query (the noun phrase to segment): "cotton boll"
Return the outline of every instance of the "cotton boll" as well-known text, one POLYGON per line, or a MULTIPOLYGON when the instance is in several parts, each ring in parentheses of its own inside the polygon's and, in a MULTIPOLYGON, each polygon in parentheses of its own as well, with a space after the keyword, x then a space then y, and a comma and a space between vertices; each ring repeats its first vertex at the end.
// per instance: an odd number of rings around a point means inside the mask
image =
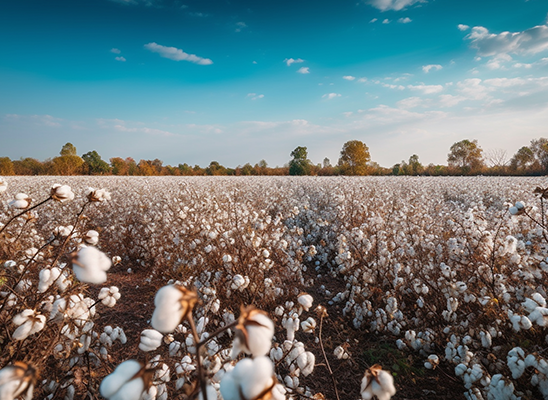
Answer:
POLYGON ((107 278, 106 271, 109 270, 112 264, 110 259, 105 254, 93 247, 83 247, 78 252, 72 261, 73 270, 78 280, 87 283, 98 284, 106 282, 107 278))
POLYGON ((317 324, 314 318, 310 317, 304 321, 301 322, 301 327, 304 333, 313 333, 315 329, 317 324))
POLYGON ((97 231, 93 230, 89 230, 85 235, 84 237, 84 241, 88 244, 93 246, 97 245, 97 244, 99 240, 99 234, 97 231))
POLYGON ((233 347, 231 357, 234 358, 242 351, 256 357, 268 354, 271 347, 272 338, 274 334, 274 324, 266 314, 252 306, 249 306, 242 309, 236 328, 236 336, 233 343, 233 347))
POLYGON ((18 193, 15 197, 15 199, 9 202, 8 205, 16 209, 20 209, 22 210, 27 208, 30 207, 32 200, 29 196, 23 193, 18 193))
POLYGON ((143 366, 138 362, 134 360, 127 360, 119 365, 112 373, 103 379, 99 389, 102 396, 110 400, 138 400, 145 389, 143 378, 139 377, 136 377, 138 372, 142 370, 143 366))
POLYGON ((298 303, 302 306, 305 311, 307 311, 311 308, 313 303, 313 299, 312 296, 306 293, 303 293, 299 295, 298 299, 298 303))
POLYGON ((169 333, 174 331, 183 318, 185 318, 192 310, 197 301, 197 294, 179 285, 168 285, 161 288, 157 293, 155 299, 155 309, 151 321, 152 327, 163 333, 169 333))
POLYGON ((162 343, 163 335, 159 332, 153 329, 146 329, 142 331, 141 336, 139 347, 140 350, 147 352, 156 350, 162 343))
POLYGON ((117 300, 119 300, 121 296, 117 287, 113 286, 109 287, 111 288, 102 288, 99 293, 98 298, 102 303, 103 304, 108 307, 114 307, 114 304, 115 306, 117 300))
POLYGON ((516 379, 520 378, 526 368, 525 363, 525 356, 524 351, 520 347, 516 347, 511 350, 508 354, 507 361, 508 366, 512 373, 512 378, 516 379))
POLYGON ((309 352, 305 352, 301 354, 300 354, 298 358, 297 359, 297 364, 299 367, 303 375, 306 376, 310 375, 313 371, 315 364, 315 357, 313 353, 309 352))
POLYGON ((368 400, 373 398, 376 395, 378 400, 389 400, 396 392, 393 382, 393 378, 390 373, 381 369, 380 365, 375 365, 366 371, 361 384, 361 390, 360 390, 362 398, 368 400))

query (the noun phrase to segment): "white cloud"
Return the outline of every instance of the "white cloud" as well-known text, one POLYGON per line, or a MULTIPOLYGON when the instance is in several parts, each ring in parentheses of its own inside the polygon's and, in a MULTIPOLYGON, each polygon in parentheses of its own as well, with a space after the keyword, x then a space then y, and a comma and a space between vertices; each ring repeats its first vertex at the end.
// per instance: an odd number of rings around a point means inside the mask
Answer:
POLYGON ((304 74, 308 74, 310 73, 309 68, 310 67, 301 67, 298 71, 297 69, 297 73, 304 74))
POLYGON ((127 127, 124 125, 114 125, 114 129, 121 132, 125 132, 142 133, 153 135, 168 136, 173 136, 174 134, 168 131, 157 129, 145 127, 135 128, 131 128, 127 127))
POLYGON ((532 28, 519 32, 503 32, 499 34, 490 33, 487 28, 480 26, 473 27, 471 33, 465 37, 471 41, 471 47, 477 49, 479 56, 492 56, 503 53, 535 54, 548 49, 548 25, 539 25, 532 28))
POLYGON ((321 97, 323 98, 327 98, 329 100, 339 97, 341 97, 341 94, 335 93, 328 93, 330 94, 325 94, 321 97))
POLYGON ((469 29, 469 26, 464 24, 461 24, 457 25, 457 28, 461 31, 465 31, 469 29))
POLYGON ((243 29, 247 27, 247 25, 243 22, 238 22, 237 21, 236 26, 235 32, 241 32, 242 30, 243 29))
POLYGON ((415 90, 423 92, 423 94, 433 94, 441 92, 443 90, 443 86, 441 85, 408 85, 407 88, 411 90, 415 90))
POLYGON ((370 20, 370 23, 373 23, 377 21, 379 19, 376 18, 374 18, 370 20))
POLYGON ((439 103, 438 101, 439 106, 443 108, 452 107, 456 105, 461 102, 466 100, 466 98, 462 96, 456 96, 448 94, 444 95, 440 95, 439 98, 439 103))
POLYGON ((384 24, 389 24, 390 22, 390 20, 389 19, 385 19, 381 22, 384 24))
POLYGON ((383 87, 391 89, 404 90, 405 88, 405 86, 399 85, 390 84, 382 83, 377 81, 377 82, 374 83, 380 83, 383 87))
POLYGON ((122 51, 117 48, 113 48, 109 51, 115 54, 120 54, 121 52, 122 51))
POLYGON ((56 127, 60 127, 64 119, 54 117, 50 115, 29 115, 9 114, 4 115, 4 120, 13 121, 29 122, 35 125, 41 126, 56 127))
POLYGON ((205 58, 200 57, 193 54, 189 54, 180 49, 173 47, 168 47, 160 45, 154 42, 143 45, 148 50, 160 54, 161 57, 167 58, 175 61, 179 61, 183 60, 195 63, 201 65, 209 65, 213 64, 212 60, 205 58))
POLYGON ((469 99, 476 100, 482 100, 487 98, 491 90, 482 84, 482 80, 478 78, 473 78, 469 79, 466 79, 457 83, 457 91, 469 99))
POLYGON ((117 61, 124 62, 126 61, 125 57, 121 56, 117 57, 115 57, 116 62, 117 61))
POLYGON ((412 22, 412 20, 410 18, 406 17, 405 18, 401 18, 397 20, 399 21, 397 22, 405 24, 412 22))
POLYGON ((426 65, 422 67, 423 72, 425 73, 429 73, 431 69, 432 70, 437 71, 437 70, 441 70, 443 67, 440 65, 434 65, 430 64, 432 65, 426 65))
POLYGON ((421 0, 368 0, 367 3, 376 8, 382 11, 386 11, 391 10, 398 11, 403 9, 416 3, 422 3, 427 1, 421 0))
POLYGON ((359 78, 358 81, 360 83, 365 83, 367 80, 367 78, 363 77, 361 78, 359 78))
POLYGON ((350 81, 352 81, 356 79, 354 76, 353 76, 347 75, 349 76, 343 76, 343 79, 350 81))
POLYGON ((289 66, 294 63, 300 63, 304 62, 304 60, 300 58, 296 59, 291 58, 287 58, 283 61, 286 62, 287 66, 289 66))
POLYGON ((418 107, 424 105, 424 101, 422 98, 418 97, 408 97, 410 98, 403 99, 399 101, 396 103, 398 107, 398 108, 405 109, 409 109, 418 107))
POLYGON ((258 95, 255 93, 250 93, 246 96, 249 98, 251 98, 251 100, 256 100, 264 98, 264 94, 258 94, 258 95))

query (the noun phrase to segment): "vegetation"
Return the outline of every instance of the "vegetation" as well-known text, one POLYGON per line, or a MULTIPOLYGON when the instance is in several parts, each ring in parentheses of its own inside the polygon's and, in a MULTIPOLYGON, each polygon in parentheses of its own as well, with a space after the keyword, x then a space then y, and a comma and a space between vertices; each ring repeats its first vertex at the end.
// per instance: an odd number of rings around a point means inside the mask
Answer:
POLYGON ((447 157, 447 165, 423 164, 419 161, 419 155, 414 154, 389 168, 385 168, 372 161, 368 146, 360 140, 347 141, 343 145, 337 165, 333 166, 328 158, 324 158, 322 163, 314 164, 308 157, 307 146, 298 146, 290 154, 291 158, 285 166, 269 167, 264 159, 253 165, 249 163, 231 168, 223 166, 217 161, 211 161, 208 167, 203 168, 198 165, 191 166, 186 163, 181 163, 176 166, 165 165, 161 159, 135 161, 133 158, 112 157, 107 163, 95 149, 86 153, 79 157, 75 146, 71 143, 67 143, 63 146, 58 157, 41 161, 29 157, 18 160, 12 160, 8 157, 0 157, 0 175, 6 176, 17 175, 103 175, 130 176, 270 176, 297 175, 327 176, 348 175, 353 176, 376 175, 449 176, 469 175, 514 176, 538 176, 548 174, 548 138, 539 138, 531 141, 529 146, 523 146, 510 158, 503 149, 491 149, 484 152, 476 140, 465 139, 455 143, 450 148, 447 157))

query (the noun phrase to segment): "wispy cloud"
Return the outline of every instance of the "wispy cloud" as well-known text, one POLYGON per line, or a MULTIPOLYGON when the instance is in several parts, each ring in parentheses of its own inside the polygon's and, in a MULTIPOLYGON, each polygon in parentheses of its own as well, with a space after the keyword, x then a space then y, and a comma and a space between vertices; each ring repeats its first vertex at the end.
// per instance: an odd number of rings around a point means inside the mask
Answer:
POLYGON ((356 79, 354 76, 346 75, 348 76, 343 76, 343 79, 350 81, 352 81, 356 79))
POLYGON ((473 27, 470 33, 465 38, 471 41, 471 47, 476 49, 479 56, 492 56, 503 53, 536 54, 543 51, 548 50, 548 24, 536 26, 520 32, 503 32, 499 34, 490 33, 487 28, 480 26, 473 27))
POLYGON ((457 27, 460 31, 465 31, 469 29, 469 26, 464 24, 458 24, 457 27))
POLYGON ((109 51, 115 54, 120 54, 121 52, 122 51, 117 48, 113 48, 109 51))
POLYGON ((424 85, 420 84, 422 85, 408 85, 407 88, 411 90, 420 91, 424 94, 433 94, 441 92, 443 90, 443 86, 441 85, 424 85))
POLYGON ((374 18, 370 20, 370 23, 374 23, 379 20, 376 18, 374 18))
POLYGON ((298 71, 297 69, 297 73, 304 74, 308 74, 310 73, 309 68, 310 67, 301 67, 298 71))
POLYGON ((432 70, 434 71, 441 70, 443 67, 441 65, 437 65, 431 64, 430 65, 426 65, 422 67, 422 69, 424 73, 428 73, 432 70))
POLYGON ((300 63, 304 62, 304 60, 300 58, 296 59, 291 58, 287 58, 283 61, 288 65, 286 66, 289 66, 294 63, 300 63))
POLYGON ((372 6, 382 11, 386 11, 391 10, 398 11, 417 3, 426 3, 426 0, 367 0, 366 2, 372 6))
POLYGON ((399 18, 398 21, 400 23, 406 24, 412 22, 412 20, 410 18, 406 17, 404 18, 399 18))
POLYGON ((384 19, 382 22, 382 24, 389 24, 391 21, 388 19, 384 19))
POLYGON ((167 58, 175 61, 179 61, 183 60, 195 63, 201 65, 209 65, 213 64, 212 60, 205 58, 200 57, 193 54, 189 54, 180 49, 174 47, 170 47, 164 46, 153 42, 143 45, 148 50, 160 54, 161 57, 167 58))
POLYGON ((122 62, 126 62, 126 61, 125 57, 121 56, 117 57, 115 57, 115 60, 118 61, 122 62))
POLYGON ((328 100, 335 99, 333 98, 341 97, 341 94, 335 93, 328 93, 330 94, 325 94, 321 97, 324 98, 326 98, 328 100))
POLYGON ((249 98, 251 98, 251 100, 256 100, 264 98, 264 94, 248 93, 247 96, 249 98))
POLYGON ((246 23, 242 22, 238 22, 237 21, 236 26, 235 32, 240 32, 245 28, 247 27, 246 23))

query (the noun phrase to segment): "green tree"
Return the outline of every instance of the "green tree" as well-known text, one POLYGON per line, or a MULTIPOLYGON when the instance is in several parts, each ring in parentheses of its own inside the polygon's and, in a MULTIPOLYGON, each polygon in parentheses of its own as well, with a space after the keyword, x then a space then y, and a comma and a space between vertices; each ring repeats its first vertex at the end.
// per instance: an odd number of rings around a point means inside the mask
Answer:
POLYGON ((526 146, 522 146, 516 153, 512 158, 510 162, 510 168, 516 173, 521 174, 526 173, 532 169, 535 164, 536 160, 535 156, 532 150, 526 146))
POLYGON ((77 150, 75 146, 72 143, 68 142, 62 148, 60 152, 60 155, 63 156, 77 156, 77 150))
POLYGON ((477 172, 485 165, 482 156, 482 150, 478 145, 476 140, 471 141, 466 139, 455 143, 451 147, 448 156, 448 163, 450 167, 460 169, 460 173, 472 173, 477 172))
POLYGON ((311 163, 309 159, 308 161, 308 156, 307 147, 299 146, 292 151, 290 155, 293 159, 289 162, 289 175, 309 175, 311 168, 311 163))
POLYGON ((423 165, 421 164, 419 160, 419 156, 415 154, 413 154, 409 159, 408 166, 409 174, 414 175, 418 175, 423 173, 424 169, 423 165))
POLYGON ((548 139, 544 138, 540 138, 538 139, 533 139, 530 144, 530 148, 534 155, 539 167, 540 171, 545 174, 548 173, 548 139))
POLYGON ((98 151, 93 150, 83 155, 82 158, 85 164, 85 168, 88 174, 93 175, 104 175, 110 173, 110 167, 101 157, 97 152, 98 151))
POLYGON ((365 175, 367 172, 367 166, 370 159, 370 155, 368 147, 362 142, 357 140, 353 140, 345 143, 340 153, 338 164, 342 173, 346 175, 365 175))
POLYGON ((221 165, 216 161, 211 161, 210 165, 208 167, 207 166, 205 171, 207 175, 214 176, 221 175, 225 175, 227 174, 226 169, 225 167, 221 165))

